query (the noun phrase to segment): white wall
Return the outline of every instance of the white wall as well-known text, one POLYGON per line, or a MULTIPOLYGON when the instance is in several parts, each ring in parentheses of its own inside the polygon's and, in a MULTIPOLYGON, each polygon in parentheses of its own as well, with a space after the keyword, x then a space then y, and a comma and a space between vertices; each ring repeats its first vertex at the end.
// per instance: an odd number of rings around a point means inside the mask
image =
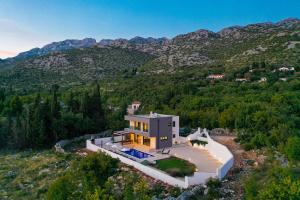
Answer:
POLYGON ((109 142, 112 142, 111 137, 107 137, 105 138, 99 138, 94 140, 95 144, 97 145, 101 145, 101 140, 103 145, 109 142))
POLYGON ((194 143, 194 147, 201 148, 203 148, 207 150, 217 159, 221 162, 222 162, 222 166, 217 169, 217 175, 219 179, 222 179, 227 173, 233 165, 234 161, 233 155, 232 154, 228 149, 227 147, 213 140, 209 135, 206 129, 205 128, 202 132, 199 128, 195 133, 188 136, 188 140, 193 140, 197 139, 198 140, 206 141, 209 143, 204 146, 195 144, 194 143), (204 132, 206 136, 206 138, 201 136, 204 132))
POLYGON ((122 162, 128 165, 132 166, 141 171, 147 175, 166 183, 170 185, 177 186, 183 188, 187 188, 186 185, 185 181, 180 179, 175 178, 163 172, 153 168, 149 166, 144 165, 140 163, 130 159, 118 154, 112 152, 102 148, 93 144, 92 144, 90 140, 87 140, 86 145, 87 149, 96 152, 100 151, 105 153, 109 155, 114 158, 118 159, 122 162))
MULTIPOLYGON (((182 188, 186 188, 192 185, 203 184, 210 178, 216 178, 222 179, 233 165, 233 156, 227 147, 211 139, 206 130, 204 132, 206 132, 206 138, 201 136, 203 132, 198 128, 198 131, 188 137, 189 140, 196 139, 209 142, 205 146, 194 144, 194 147, 199 148, 204 148, 208 150, 215 158, 222 162, 222 166, 217 169, 215 173, 195 172, 193 176, 185 177, 184 180, 173 177, 157 169, 144 165, 140 163, 118 154, 107 150, 96 145, 103 144, 111 141, 111 138, 105 138, 95 139, 95 144, 92 144, 90 140, 87 140, 87 149, 96 152, 101 151, 111 156, 111 157, 119 159, 122 162, 129 165, 134 167, 147 175, 166 183, 170 185, 177 186, 182 188)), ((179 137, 179 139, 187 141, 186 138, 179 137)))
POLYGON ((197 172, 195 172, 193 176, 185 177, 185 181, 188 186, 201 184, 205 184, 206 183, 208 179, 217 177, 217 174, 215 173, 198 172, 197 172))

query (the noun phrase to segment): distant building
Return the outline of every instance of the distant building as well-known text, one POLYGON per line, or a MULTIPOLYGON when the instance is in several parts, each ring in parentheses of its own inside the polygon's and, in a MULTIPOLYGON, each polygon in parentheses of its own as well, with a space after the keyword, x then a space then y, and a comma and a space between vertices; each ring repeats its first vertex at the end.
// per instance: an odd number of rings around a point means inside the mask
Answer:
POLYGON ((235 81, 240 82, 244 82, 249 81, 245 78, 236 78, 235 81))
POLYGON ((289 71, 294 71, 294 67, 289 68, 287 67, 282 67, 277 70, 284 72, 289 71))
POLYGON ((128 105, 127 110, 127 112, 129 115, 133 115, 139 108, 141 104, 141 102, 137 101, 133 101, 131 105, 128 105))
POLYGON ((266 82, 267 80, 267 78, 265 77, 261 77, 261 79, 257 82, 266 82))
POLYGON ((212 74, 207 77, 209 79, 223 79, 225 75, 223 74, 212 74))
POLYGON ((287 78, 279 78, 279 80, 283 81, 287 81, 287 78))

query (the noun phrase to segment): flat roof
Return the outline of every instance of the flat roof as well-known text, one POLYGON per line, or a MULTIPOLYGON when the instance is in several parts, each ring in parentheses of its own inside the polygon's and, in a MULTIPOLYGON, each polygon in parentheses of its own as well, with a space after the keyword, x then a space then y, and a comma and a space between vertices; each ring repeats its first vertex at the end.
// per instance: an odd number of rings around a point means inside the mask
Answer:
POLYGON ((169 117, 173 117, 176 115, 170 115, 162 114, 155 113, 151 114, 147 114, 133 115, 127 115, 130 116, 144 118, 158 118, 169 117))

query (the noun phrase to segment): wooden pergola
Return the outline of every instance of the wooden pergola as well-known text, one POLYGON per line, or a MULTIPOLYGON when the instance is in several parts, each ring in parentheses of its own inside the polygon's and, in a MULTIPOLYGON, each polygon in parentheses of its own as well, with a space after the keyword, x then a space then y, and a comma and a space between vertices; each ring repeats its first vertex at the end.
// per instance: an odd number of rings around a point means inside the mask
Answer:
POLYGON ((130 140, 127 140, 123 137, 129 134, 131 133, 127 131, 115 131, 117 132, 113 132, 112 137, 114 141, 114 137, 116 137, 121 136, 122 138, 121 143, 122 145, 126 143, 129 144, 127 143, 132 143, 132 140, 128 139, 130 140))

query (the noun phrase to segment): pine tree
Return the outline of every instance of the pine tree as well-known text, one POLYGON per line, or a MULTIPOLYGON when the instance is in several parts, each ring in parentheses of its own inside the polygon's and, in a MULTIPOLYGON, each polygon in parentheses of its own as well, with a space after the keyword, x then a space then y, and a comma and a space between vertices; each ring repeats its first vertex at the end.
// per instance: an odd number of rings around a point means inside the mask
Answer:
POLYGON ((80 110, 83 115, 84 118, 88 116, 88 105, 89 97, 87 92, 84 92, 83 97, 82 95, 80 110))
POLYGON ((89 100, 88 105, 88 116, 92 119, 94 127, 93 126, 94 131, 100 131, 104 130, 105 126, 106 126, 105 121, 104 115, 104 111, 102 107, 102 104, 100 92, 100 87, 98 83, 95 83, 92 90, 92 93, 89 100))
POLYGON ((51 105, 51 113, 53 118, 58 119, 60 118, 60 106, 58 100, 58 96, 57 94, 59 87, 58 85, 53 85, 51 90, 52 94, 51 105))

